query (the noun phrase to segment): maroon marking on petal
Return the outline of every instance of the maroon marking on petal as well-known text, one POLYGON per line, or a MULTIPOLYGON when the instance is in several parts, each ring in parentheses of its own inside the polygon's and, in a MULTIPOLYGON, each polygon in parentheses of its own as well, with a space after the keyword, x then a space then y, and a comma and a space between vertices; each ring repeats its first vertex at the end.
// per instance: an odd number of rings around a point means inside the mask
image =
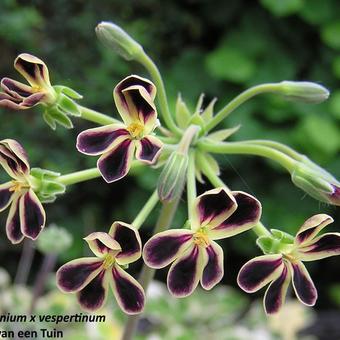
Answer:
POLYGON ((4 90, 4 91, 13 96, 19 99, 25 98, 29 96, 33 93, 32 89, 28 86, 19 82, 16 81, 9 78, 3 78, 1 81, 1 86, 4 90))
POLYGON ((21 197, 20 202, 21 207, 22 205, 21 212, 21 225, 22 231, 24 235, 33 239, 36 239, 41 231, 44 227, 45 223, 45 215, 42 207, 38 204, 36 200, 38 199, 32 191, 29 191, 21 197))
POLYGON ((291 263, 293 270, 293 280, 295 291, 295 292, 302 302, 307 305, 312 306, 314 305, 317 299, 317 291, 312 280, 307 276, 308 274, 307 269, 305 274, 302 270, 304 266, 301 262, 296 264, 292 263, 291 263))
POLYGON ((87 285, 77 294, 78 300, 81 306, 86 310, 93 311, 97 310, 102 307, 105 301, 108 286, 107 288, 104 285, 105 270, 103 270, 87 285))
POLYGON ((141 94, 139 90, 135 89, 131 89, 124 92, 131 97, 131 100, 134 105, 135 106, 140 118, 142 118, 144 123, 146 123, 150 117, 154 117, 155 113, 155 109, 149 104, 141 94))
POLYGON ((239 273, 238 282, 241 288, 248 292, 256 291, 258 286, 282 264, 282 258, 280 258, 275 260, 271 260, 261 259, 257 261, 253 261, 249 262, 242 267, 239 273))
POLYGON ((20 220, 19 203, 19 199, 15 199, 12 203, 8 217, 6 224, 6 230, 7 236, 10 241, 15 244, 20 242, 23 240, 24 236, 21 230, 20 220), (14 212, 14 214, 12 210, 16 210, 14 212))
POLYGON ((117 258, 129 256, 136 253, 141 251, 141 247, 139 242, 138 241, 135 233, 134 230, 133 230, 118 223, 117 224, 113 238, 118 242, 122 249, 121 252, 118 253, 117 258))
POLYGON ((127 139, 121 143, 113 150, 109 151, 107 155, 103 159, 99 159, 98 163, 98 167, 104 179, 109 183, 117 180, 125 176, 129 169, 129 163, 128 165, 129 160, 130 152, 132 152, 131 148, 134 147, 131 140, 127 139))
POLYGON ((104 253, 108 253, 111 249, 109 248, 98 239, 94 239, 96 240, 93 240, 101 253, 104 254, 104 253))
POLYGON ((187 235, 173 236, 168 235, 168 236, 155 237, 155 238, 149 240, 147 244, 144 248, 144 255, 150 265, 161 268, 164 263, 168 262, 168 259, 173 257, 178 251, 182 244, 188 241, 192 238, 192 233, 187 235))
POLYGON ((197 271, 197 263, 199 255, 199 250, 196 245, 192 250, 187 256, 179 258, 178 261, 169 272, 168 279, 168 287, 171 293, 176 296, 181 297, 190 295, 195 287, 194 287, 196 279, 197 271))
POLYGON ((232 208, 236 203, 232 200, 230 198, 224 190, 220 190, 220 192, 212 194, 202 195, 199 201, 198 206, 200 217, 200 224, 211 221, 213 218, 232 208))
POLYGON ((70 265, 66 264, 59 269, 57 273, 57 278, 58 284, 64 291, 69 292, 73 292, 78 290, 84 283, 90 275, 102 265, 102 261, 98 260, 98 262, 84 263, 78 263, 70 265))
POLYGON ((129 135, 128 131, 124 129, 119 129, 115 130, 101 131, 95 132, 97 131, 86 130, 79 134, 77 140, 77 148, 80 152, 84 152, 88 154, 96 154, 107 149, 118 137, 125 135, 129 135))
POLYGON ((330 202, 335 205, 339 206, 340 204, 340 186, 338 186, 331 184, 333 188, 334 192, 330 195, 330 202))
POLYGON ((312 253, 311 254, 318 252, 339 252, 340 254, 340 236, 336 234, 329 233, 322 236, 314 243, 309 246, 307 246, 308 250, 309 251, 303 251, 303 247, 302 249, 300 250, 306 254, 312 253))
POLYGON ((22 105, 26 107, 33 107, 33 106, 38 104, 42 102, 43 98, 45 97, 45 93, 43 93, 39 92, 39 93, 32 94, 32 95, 24 99, 22 103, 19 105, 22 105))
POLYGON ((278 312, 283 304, 285 297, 286 293, 287 285, 285 288, 285 285, 288 273, 288 269, 285 265, 281 274, 277 279, 272 282, 268 288, 264 299, 264 303, 265 309, 267 314, 273 314, 278 312))
POLYGON ((206 249, 208 256, 208 262, 205 267, 203 271, 202 280, 202 286, 205 287, 209 287, 216 284, 222 279, 223 273, 223 268, 220 267, 218 256, 214 250, 212 246, 208 246, 206 249))
POLYGON ((0 189, 0 211, 7 206, 12 196, 13 192, 10 191, 9 188, 3 188, 5 189, 0 189))
MULTIPOLYGON (((26 73, 32 78, 36 78, 36 66, 40 67, 39 68, 39 70, 42 66, 43 65, 36 64, 28 61, 22 58, 19 58, 17 62, 17 64, 20 64, 26 73)), ((41 74, 41 71, 40 72, 41 74)))
POLYGON ((144 138, 140 140, 141 146, 141 151, 138 158, 143 161, 146 161, 152 163, 157 159, 155 159, 161 147, 158 145, 153 144, 148 138, 144 138))
POLYGON ((141 312, 144 306, 144 302, 145 298, 143 291, 130 280, 129 280, 127 276, 122 276, 115 266, 113 266, 112 271, 113 278, 115 282, 115 288, 116 294, 118 294, 124 311, 130 314, 135 314, 141 312))

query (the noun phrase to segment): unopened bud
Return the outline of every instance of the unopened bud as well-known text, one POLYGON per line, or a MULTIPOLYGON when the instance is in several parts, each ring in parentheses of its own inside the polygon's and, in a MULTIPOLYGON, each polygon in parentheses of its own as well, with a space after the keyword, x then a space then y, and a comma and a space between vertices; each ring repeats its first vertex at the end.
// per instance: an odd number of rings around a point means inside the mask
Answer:
POLYGON ((183 189, 186 179, 186 175, 188 163, 188 157, 187 155, 177 151, 174 151, 170 156, 163 169, 159 178, 158 185, 158 194, 161 201, 171 201, 180 195, 183 189))
POLYGON ((312 82, 298 81, 282 81, 280 84, 280 91, 288 100, 297 101, 314 104, 320 103, 326 100, 329 96, 329 92, 326 88, 321 85, 312 82))
POLYGON ((117 53, 127 60, 132 60, 136 58, 136 56, 140 54, 143 49, 141 45, 137 42, 129 35, 125 31, 115 24, 110 22, 102 22, 97 25, 95 30, 98 38, 106 47, 114 49, 117 53))

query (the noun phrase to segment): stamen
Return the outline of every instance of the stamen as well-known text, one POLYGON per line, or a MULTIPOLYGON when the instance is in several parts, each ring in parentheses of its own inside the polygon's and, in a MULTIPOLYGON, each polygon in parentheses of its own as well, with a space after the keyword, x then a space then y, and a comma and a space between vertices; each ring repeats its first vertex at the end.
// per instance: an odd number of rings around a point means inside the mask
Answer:
POLYGON ((9 189, 10 192, 18 192, 24 189, 30 188, 30 185, 29 184, 17 181, 12 181, 12 185, 9 189))
POLYGON ((127 128, 127 129, 132 137, 135 138, 141 138, 143 133, 144 127, 141 123, 137 122, 133 122, 135 123, 131 123, 127 128))
POLYGON ((210 245, 210 241, 208 235, 207 237, 207 233, 201 230, 197 232, 196 232, 193 237, 194 241, 195 244, 199 246, 208 247, 210 245))
POLYGON ((103 267, 105 270, 109 268, 114 264, 115 260, 114 256, 111 254, 107 254, 105 258, 103 263, 103 267))

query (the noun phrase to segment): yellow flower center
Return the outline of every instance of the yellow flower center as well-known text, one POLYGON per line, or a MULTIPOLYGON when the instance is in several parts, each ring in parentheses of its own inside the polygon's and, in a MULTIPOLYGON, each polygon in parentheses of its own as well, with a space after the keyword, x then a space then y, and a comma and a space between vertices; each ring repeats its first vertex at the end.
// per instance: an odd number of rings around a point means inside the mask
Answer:
POLYGON ((135 123, 131 123, 127 128, 127 129, 132 137, 135 138, 141 138, 144 130, 144 125, 138 122, 133 122, 135 123))
POLYGON ((210 245, 210 241, 208 236, 205 231, 200 230, 194 234, 193 238, 196 245, 205 247, 205 248, 209 246, 210 245))
POLYGON ((27 189, 31 187, 26 183, 21 182, 17 181, 12 181, 12 185, 9 189, 10 192, 18 192, 22 190, 23 189, 27 189))
POLYGON ((35 85, 31 87, 33 92, 35 93, 40 92, 44 89, 42 87, 38 85, 35 85))
POLYGON ((103 263, 103 267, 105 270, 109 268, 114 264, 115 260, 114 256, 111 254, 107 254, 105 258, 103 263))

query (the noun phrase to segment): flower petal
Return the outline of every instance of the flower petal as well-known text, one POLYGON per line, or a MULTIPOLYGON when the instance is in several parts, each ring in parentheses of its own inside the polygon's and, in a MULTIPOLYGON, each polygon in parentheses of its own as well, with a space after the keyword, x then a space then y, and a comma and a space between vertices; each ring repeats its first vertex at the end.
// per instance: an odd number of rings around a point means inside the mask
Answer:
POLYGON ((86 130, 80 133, 77 138, 77 142, 76 146, 79 152, 89 155, 98 155, 103 153, 114 147, 127 137, 129 133, 123 125, 112 124, 105 126, 86 130))
POLYGON ((273 314, 278 312, 282 306, 285 300, 291 277, 288 269, 285 265, 280 276, 270 284, 265 293, 264 298, 264 307, 267 314, 273 314))
POLYGON ((140 236, 137 230, 131 225, 127 224, 123 222, 114 222, 111 227, 109 233, 116 241, 121 247, 121 251, 117 254, 116 259, 119 265, 124 265, 137 261, 141 256, 141 252, 142 246, 140 236))
POLYGON ((321 259, 326 258, 331 256, 340 255, 340 233, 326 233, 314 239, 312 243, 307 246, 298 248, 298 256, 300 260, 305 261, 312 261, 321 259))
POLYGON ((49 75, 48 70, 44 62, 40 59, 32 55, 26 53, 22 53, 15 59, 14 64, 15 69, 29 82, 31 86, 43 86, 50 85, 49 75))
POLYGON ((43 228, 44 228, 46 220, 46 215, 43 207, 35 193, 31 189, 25 193, 20 199, 20 216, 21 228, 22 232, 25 236, 34 240, 36 239, 43 228))
POLYGON ((33 107, 34 106, 42 102, 44 98, 47 95, 43 92, 37 92, 26 98, 20 104, 20 106, 27 108, 33 107))
POLYGON ((308 306, 314 306, 318 296, 317 291, 313 282, 306 268, 302 262, 298 261, 299 262, 293 263, 289 262, 289 264, 292 276, 293 287, 296 295, 300 301, 304 304, 308 306))
POLYGON ((87 257, 73 260, 65 264, 59 268, 56 274, 57 282, 57 286, 64 292, 77 292, 84 288, 88 284, 102 271, 102 267, 103 261, 99 259, 92 257, 87 257))
POLYGON ((24 236, 21 230, 20 219, 20 213, 19 209, 20 195, 18 194, 14 194, 12 198, 12 202, 7 219, 6 224, 6 233, 9 240, 14 244, 20 243, 23 240, 24 236))
POLYGON ((0 107, 12 110, 24 110, 29 108, 27 107, 25 107, 20 104, 21 100, 16 99, 13 97, 5 93, 0 93, 0 107))
POLYGON ((221 188, 217 188, 208 191, 201 195, 196 198, 194 202, 194 206, 193 217, 191 222, 191 226, 192 230, 196 230, 203 226, 207 226, 211 229, 217 226, 222 222, 228 218, 236 209, 237 205, 236 201, 232 195, 228 193, 225 189, 221 188))
POLYGON ((17 99, 21 100, 24 98, 28 97, 34 93, 32 87, 22 83, 6 77, 1 80, 1 88, 8 94, 17 99))
POLYGON ((172 229, 165 231, 161 232, 155 235, 147 241, 144 247, 143 252, 143 258, 145 262, 149 267, 158 269, 167 266, 177 258, 187 249, 192 242, 193 232, 189 230, 183 229, 172 229))
POLYGON ((136 143, 136 158, 141 161, 145 163, 152 164, 154 164, 159 156, 163 146, 163 143, 156 137, 149 135, 148 135, 136 143))
POLYGON ((130 314, 137 314, 143 311, 145 302, 145 294, 143 289, 141 285, 132 276, 125 272, 122 268, 115 264, 112 269, 112 280, 110 280, 112 286, 112 290, 118 303, 120 307, 125 313, 130 314))
POLYGON ((305 245, 309 243, 324 227, 333 222, 333 218, 325 214, 317 214, 307 219, 301 227, 296 235, 295 240, 295 244, 300 245, 305 245))
POLYGON ((91 281, 82 289, 77 293, 77 297, 78 301, 82 308, 87 311, 91 312, 95 311, 99 309, 105 304, 107 297, 108 293, 109 277, 109 271, 103 270, 94 277, 92 281, 91 281))
POLYGON ((257 291, 266 285, 270 282, 278 278, 281 274, 284 268, 284 265, 281 254, 277 254, 273 255, 265 255, 256 257, 247 262, 240 270, 237 279, 238 284, 240 288, 249 293, 252 293, 257 291))
POLYGON ((134 153, 135 145, 131 140, 128 139, 123 141, 114 148, 101 156, 98 161, 97 164, 102 176, 107 183, 111 183, 120 179, 125 176, 128 172, 130 168, 134 153))
POLYGON ((193 244, 172 264, 168 273, 167 280, 167 285, 170 292, 173 296, 181 298, 188 296, 195 290, 202 275, 203 270, 207 260, 202 248, 194 244, 193 244))
POLYGON ((232 193, 235 199, 237 204, 237 208, 234 213, 219 225, 209 231, 209 237, 212 239, 220 239, 233 236, 240 233, 250 229, 258 222, 261 216, 261 203, 257 199, 250 195, 244 192, 238 191, 233 191, 232 193))
POLYGON ((223 264, 224 260, 222 248, 215 242, 211 242, 211 243, 208 247, 204 249, 206 251, 208 260, 206 265, 204 268, 201 280, 201 284, 204 289, 209 290, 213 288, 216 284, 220 282, 223 277, 224 273, 224 268, 223 264))
POLYGON ((93 253, 98 257, 102 257, 107 254, 111 251, 113 251, 116 253, 120 251, 121 250, 121 246, 120 245, 112 236, 107 233, 103 232, 93 232, 83 239, 88 243, 88 244, 93 253))
POLYGON ((114 89, 113 93, 116 106, 122 118, 126 125, 129 125, 134 122, 138 121, 142 123, 146 128, 145 134, 149 134, 152 130, 156 122, 157 116, 155 107, 153 102, 156 94, 156 88, 152 82, 147 79, 134 75, 132 75, 122 80, 114 89))
POLYGON ((8 183, 1 184, 0 187, 0 212, 6 209, 10 204, 13 198, 13 192, 9 190, 13 184, 12 182, 6 182, 8 183))

